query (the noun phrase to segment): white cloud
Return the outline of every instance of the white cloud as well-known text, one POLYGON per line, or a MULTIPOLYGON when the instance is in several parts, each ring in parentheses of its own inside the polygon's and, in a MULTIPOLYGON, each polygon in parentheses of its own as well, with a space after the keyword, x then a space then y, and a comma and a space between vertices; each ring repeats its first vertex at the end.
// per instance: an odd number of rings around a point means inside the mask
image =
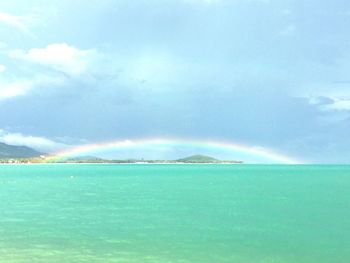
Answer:
POLYGON ((219 2, 219 0, 201 0, 204 2, 209 4, 219 2))
POLYGON ((333 110, 340 111, 349 111, 350 109, 350 98, 348 97, 327 96, 322 96, 312 97, 313 96, 309 97, 309 103, 313 105, 316 105, 320 110, 325 111, 335 111, 333 110))
POLYGON ((282 8, 281 13, 283 16, 288 16, 292 14, 292 11, 289 9, 283 9, 282 8))
POLYGON ((39 75, 30 80, 18 80, 10 82, 2 81, 0 79, 0 101, 3 100, 25 95, 34 88, 43 87, 43 88, 48 87, 55 85, 55 86, 60 85, 64 83, 64 79, 57 77, 51 77, 43 75, 39 75))
POLYGON ((199 4, 208 5, 218 3, 222 1, 223 0, 183 0, 184 3, 193 4, 199 4))
POLYGON ((3 49, 7 47, 8 46, 5 42, 1 42, 0 40, 0 49, 3 49))
POLYGON ((176 62, 172 57, 167 54, 157 53, 148 54, 142 55, 128 62, 126 69, 129 75, 141 81, 149 81, 152 83, 157 83, 167 81, 165 80, 171 79, 178 69, 178 66, 176 62))
POLYGON ((25 60, 33 63, 37 63, 42 65, 47 66, 70 75, 79 75, 85 72, 96 57, 96 51, 93 49, 85 50, 81 50, 77 48, 70 46, 64 42, 59 44, 51 44, 44 48, 33 48, 26 52, 19 50, 15 50, 10 52, 10 56, 19 59, 25 60))
POLYGON ((5 70, 6 72, 6 66, 0 64, 0 73, 4 72, 5 70))
MULTIPOLYGON (((48 71, 44 74, 37 74, 28 79, 23 79, 19 78, 12 80, 0 79, 0 101, 11 98, 25 95, 35 89, 61 86, 67 82, 70 79, 61 74, 55 74, 58 72, 71 76, 78 77, 87 72, 91 73, 95 64, 97 57, 97 53, 94 49, 88 50, 81 50, 63 43, 64 44, 51 44, 44 48, 34 48, 27 51, 19 50, 12 50, 7 53, 10 57, 29 62, 41 65, 53 70, 52 72, 48 71)), ((6 67, 0 64, 0 73, 7 69, 6 67)))
POLYGON ((28 135, 24 135, 20 133, 11 133, 0 129, 0 142, 2 142, 11 145, 21 146, 25 146, 33 148, 39 151, 47 152, 48 153, 56 151, 61 150, 67 147, 67 145, 57 142, 54 141, 44 137, 32 136, 28 135))
MULTIPOLYGON (((160 50, 155 51, 150 51, 139 54, 124 60, 120 59, 117 61, 122 65, 123 69, 118 77, 118 83, 126 86, 141 87, 148 90, 155 90, 160 88, 169 87, 175 83, 180 82, 180 79, 189 72, 190 66, 184 63, 183 59, 179 56, 175 56, 169 52, 167 52, 160 50)), ((192 72, 195 70, 191 67, 192 72)))
POLYGON ((17 29, 23 33, 30 35, 32 35, 32 34, 29 29, 29 25, 31 25, 35 19, 33 16, 18 16, 2 12, 0 12, 0 23, 4 24, 17 29))
POLYGON ((291 36, 295 34, 297 30, 297 29, 296 25, 292 24, 290 24, 288 25, 279 32, 281 34, 279 35, 286 36, 291 36))
POLYGON ((350 110, 350 98, 334 98, 334 103, 327 105, 324 108, 328 110, 350 110))
POLYGON ((32 88, 32 83, 29 81, 15 81, 17 82, 8 83, 0 82, 0 100, 2 100, 6 99, 23 95, 29 90, 32 88))
MULTIPOLYGON (((182 0, 186 3, 195 4, 213 4, 226 1, 229 2, 226 0, 182 0)), ((234 1, 238 3, 241 2, 252 2, 259 3, 268 4, 272 1, 270 0, 236 0, 234 1)))

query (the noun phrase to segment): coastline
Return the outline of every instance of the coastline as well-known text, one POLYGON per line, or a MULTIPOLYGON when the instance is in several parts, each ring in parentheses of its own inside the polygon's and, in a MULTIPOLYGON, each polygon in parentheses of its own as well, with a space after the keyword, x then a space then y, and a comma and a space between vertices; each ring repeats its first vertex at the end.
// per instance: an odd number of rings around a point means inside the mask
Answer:
POLYGON ((172 162, 167 163, 163 162, 156 163, 115 163, 105 162, 97 163, 99 162, 94 163, 90 162, 76 162, 78 163, 68 162, 65 163, 61 162, 62 163, 56 162, 58 163, 52 162, 43 162, 41 163, 0 163, 0 166, 5 165, 3 166, 12 165, 16 166, 25 165, 97 165, 95 164, 102 165, 238 165, 247 164, 245 163, 217 163, 170 163, 172 162))

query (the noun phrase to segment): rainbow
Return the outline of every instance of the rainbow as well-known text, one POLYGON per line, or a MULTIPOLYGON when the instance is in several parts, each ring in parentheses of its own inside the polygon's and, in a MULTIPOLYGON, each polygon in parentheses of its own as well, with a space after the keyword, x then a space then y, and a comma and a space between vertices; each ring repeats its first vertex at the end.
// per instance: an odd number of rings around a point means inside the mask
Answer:
POLYGON ((216 153, 223 154, 230 157, 231 159, 242 160, 247 163, 269 163, 292 164, 298 164, 303 163, 298 160, 262 147, 249 146, 233 143, 221 142, 213 141, 173 139, 146 139, 144 140, 129 140, 119 141, 121 140, 98 143, 73 146, 62 151, 54 153, 46 158, 46 162, 54 162, 66 159, 72 157, 80 156, 90 154, 99 154, 110 151, 119 152, 124 151, 133 151, 137 152, 141 150, 146 151, 155 150, 165 151, 171 149, 195 149, 199 153, 207 154, 210 153, 216 153))

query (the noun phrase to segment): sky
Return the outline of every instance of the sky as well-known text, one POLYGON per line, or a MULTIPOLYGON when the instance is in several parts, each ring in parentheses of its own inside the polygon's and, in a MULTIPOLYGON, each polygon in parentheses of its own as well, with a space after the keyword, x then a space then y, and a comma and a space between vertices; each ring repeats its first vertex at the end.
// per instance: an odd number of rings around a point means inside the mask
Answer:
POLYGON ((138 140, 148 138, 171 138, 202 141, 222 141, 263 148, 311 163, 350 163, 350 147, 350 3, 346 0, 319 1, 313 0, 133 0, 58 0, 12 0, 0 2, 0 141, 16 145, 26 145, 45 152, 59 151, 69 146, 119 140, 138 140))

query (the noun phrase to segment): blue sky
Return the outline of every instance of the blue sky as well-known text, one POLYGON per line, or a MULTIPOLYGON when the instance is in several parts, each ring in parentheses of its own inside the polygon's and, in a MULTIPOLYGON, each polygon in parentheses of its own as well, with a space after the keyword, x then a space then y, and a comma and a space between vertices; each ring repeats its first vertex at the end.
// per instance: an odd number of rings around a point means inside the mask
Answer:
POLYGON ((148 138, 179 138, 233 142, 270 149, 309 162, 350 162, 350 74, 350 5, 349 1, 245 0, 165 0, 129 1, 107 0, 73 1, 13 0, 0 2, 0 141, 31 146, 44 151, 54 151, 70 145, 103 141, 148 138))

